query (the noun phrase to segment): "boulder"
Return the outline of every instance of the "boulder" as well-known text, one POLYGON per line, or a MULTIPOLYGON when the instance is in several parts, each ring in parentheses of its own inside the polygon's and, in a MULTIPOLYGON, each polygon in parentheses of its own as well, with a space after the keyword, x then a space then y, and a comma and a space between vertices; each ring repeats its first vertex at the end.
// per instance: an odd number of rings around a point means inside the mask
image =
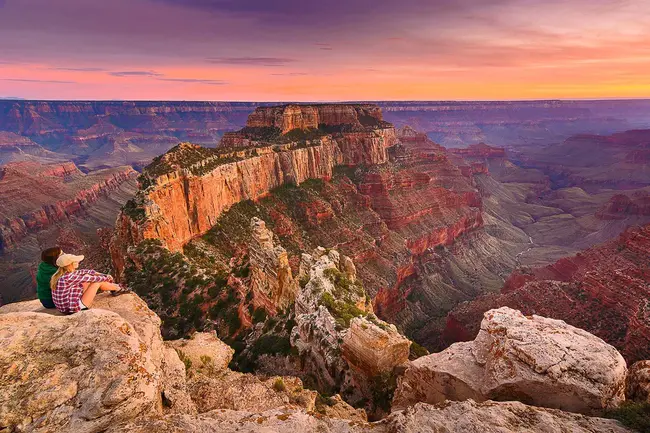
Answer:
POLYGON ((28 312, 0 314, 0 396, 0 428, 5 427, 12 431, 97 432, 117 423, 129 420, 144 412, 159 413, 160 399, 160 369, 154 363, 152 350, 140 336, 134 327, 116 313, 98 309, 93 309, 68 316, 54 316, 47 314, 28 312))
POLYGON ((519 402, 498 402, 490 401, 479 403, 469 400, 461 402, 448 401, 442 404, 435 406, 420 403, 402 412, 394 414, 383 423, 387 428, 384 432, 397 433, 466 433, 470 432, 483 433, 510 433, 514 432, 529 433, 616 433, 631 432, 614 420, 593 417, 525 405, 519 402))
POLYGON ((168 341, 165 343, 177 351, 181 357, 189 360, 193 366, 201 366, 204 364, 216 370, 223 370, 227 368, 234 354, 234 350, 217 338, 215 332, 196 332, 188 339, 183 339, 168 341))
POLYGON ((272 377, 265 380, 254 375, 225 370, 214 374, 196 373, 188 378, 188 389, 197 406, 199 414, 217 409, 224 409, 254 412, 260 412, 275 409, 298 409, 313 410, 317 393, 313 391, 305 390, 300 379, 293 377, 272 377))
POLYGON ((368 418, 366 412, 362 409, 356 409, 344 401, 338 393, 331 397, 321 397, 316 400, 316 412, 328 418, 335 419, 343 419, 355 422, 367 422, 368 418))
POLYGON ((524 316, 518 311, 504 307, 486 312, 478 336, 473 342, 457 343, 442 352, 422 357, 412 362, 399 381, 393 404, 393 410, 401 409, 418 402, 438 403, 447 400, 518 400, 531 405, 562 409, 570 412, 593 413, 605 408, 617 407, 624 399, 626 363, 616 349, 589 333, 560 321, 537 316, 524 316))
POLYGON ((371 376, 392 372, 395 366, 406 363, 408 360, 411 341, 401 335, 394 326, 379 321, 375 324, 363 318, 353 318, 349 329, 343 338, 343 343, 341 347, 343 357, 349 364, 371 376))
POLYGON ((640 361, 632 365, 632 366, 629 370, 626 382, 626 395, 627 399, 639 402, 645 402, 650 403, 650 360, 643 361, 640 361))

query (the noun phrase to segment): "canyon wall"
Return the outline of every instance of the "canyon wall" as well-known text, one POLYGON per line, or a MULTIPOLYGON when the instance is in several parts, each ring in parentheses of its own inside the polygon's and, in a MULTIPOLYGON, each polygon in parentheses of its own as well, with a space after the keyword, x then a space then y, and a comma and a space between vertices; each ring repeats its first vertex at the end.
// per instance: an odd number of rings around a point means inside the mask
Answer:
POLYGON ((72 162, 45 165, 23 162, 9 164, 2 167, 0 175, 0 194, 4 202, 0 216, 0 252, 13 249, 21 239, 29 233, 37 232, 81 213, 101 197, 117 189, 123 181, 134 178, 136 173, 130 166, 104 170, 85 175, 72 162))
POLYGON ((650 274, 650 225, 628 229, 616 239, 588 249, 571 257, 564 258, 548 266, 515 272, 508 278, 500 294, 489 294, 460 305, 449 313, 444 334, 448 343, 471 339, 479 330, 479 325, 484 312, 497 306, 506 306, 519 309, 526 314, 539 314, 562 320, 593 333, 618 349, 630 364, 636 361, 650 357, 650 290, 647 282, 650 274))
MULTIPOLYGON (((393 128, 383 123, 380 128, 368 127, 334 136, 324 135, 316 139, 279 144, 265 145, 259 140, 246 149, 229 149, 210 151, 188 143, 177 146, 146 169, 143 176, 152 187, 144 189, 118 218, 118 239, 114 244, 114 262, 120 263, 125 246, 146 239, 161 239, 170 251, 180 251, 189 240, 206 232, 214 225, 221 214, 233 205, 245 200, 257 200, 279 186, 289 183, 298 185, 308 179, 331 179, 334 166, 364 164, 385 164, 388 160, 387 147, 393 146, 396 140, 393 128), (137 220, 136 224, 130 223, 128 219, 137 220)), ((378 107, 336 106, 329 110, 322 106, 300 106, 300 112, 322 114, 324 122, 355 122, 360 125, 363 118, 371 113, 378 122, 381 117, 378 107)), ((249 120, 249 124, 262 125, 262 120, 257 119, 276 116, 279 109, 274 107, 269 109, 260 109, 249 120)), ((295 120, 295 106, 286 106, 281 113, 288 112, 289 121, 295 120)), ((288 125, 293 129, 307 125, 305 122, 288 125)))
POLYGON ((295 129, 305 130, 310 129, 317 129, 321 126, 337 126, 342 125, 353 126, 378 126, 383 120, 381 109, 375 105, 356 105, 329 104, 325 105, 294 105, 270 107, 259 107, 248 117, 247 127, 272 127, 277 128, 284 134, 295 129))

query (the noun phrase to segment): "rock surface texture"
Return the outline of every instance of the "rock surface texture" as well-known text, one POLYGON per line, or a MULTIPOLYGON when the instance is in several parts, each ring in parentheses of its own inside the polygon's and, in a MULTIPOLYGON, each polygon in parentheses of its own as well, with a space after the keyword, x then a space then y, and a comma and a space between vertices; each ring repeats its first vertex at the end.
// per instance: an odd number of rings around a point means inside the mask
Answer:
POLYGON ((274 244, 273 232, 266 228, 265 222, 256 217, 251 220, 252 240, 249 250, 251 279, 251 289, 257 299, 267 300, 264 306, 267 311, 273 311, 278 308, 283 309, 293 304, 298 288, 298 281, 293 276, 286 251, 282 246, 274 244))
MULTIPOLYGON (((116 423, 127 421, 142 413, 162 413, 160 402, 162 341, 159 330, 160 321, 138 297, 122 296, 120 310, 128 312, 132 323, 118 313, 101 309, 102 302, 96 303, 99 308, 68 316, 56 316, 39 312, 6 312, 17 309, 11 305, 0 309, 0 337, 2 349, 0 353, 0 426, 21 431, 93 432, 104 430, 116 423)), ((31 309, 38 308, 34 301, 31 309)))
POLYGON ((413 362, 399 382, 392 409, 401 409, 418 401, 437 403, 447 400, 518 400, 533 405, 561 409, 572 412, 591 413, 606 408, 617 407, 625 398, 626 362, 614 348, 591 334, 560 321, 537 316, 527 317, 516 311, 506 307, 486 312, 478 337, 473 342, 457 343, 442 352, 422 357, 413 362))
POLYGON ((626 398, 633 401, 650 403, 650 361, 646 360, 647 361, 640 361, 631 366, 629 370, 626 382, 626 398))
MULTIPOLYGON (((558 432, 622 433, 628 431, 615 421, 525 405, 519 402, 499 402, 449 401, 437 406, 417 402, 402 412, 395 412, 380 422, 368 423, 363 414, 349 406, 337 396, 330 398, 318 397, 316 392, 303 389, 300 379, 288 377, 260 377, 231 371, 223 367, 233 353, 209 333, 195 334, 190 340, 167 343, 162 341, 159 330, 160 320, 134 295, 108 297, 101 295, 92 310, 64 316, 43 309, 37 301, 14 304, 0 308, 0 339, 3 349, 0 354, 0 429, 14 432, 189 432, 372 432, 376 433, 439 432, 558 432), (183 361, 173 347, 181 347, 183 361)), ((340 256, 329 254, 328 259, 343 261, 340 256)), ((540 322, 540 318, 522 319, 540 322)))

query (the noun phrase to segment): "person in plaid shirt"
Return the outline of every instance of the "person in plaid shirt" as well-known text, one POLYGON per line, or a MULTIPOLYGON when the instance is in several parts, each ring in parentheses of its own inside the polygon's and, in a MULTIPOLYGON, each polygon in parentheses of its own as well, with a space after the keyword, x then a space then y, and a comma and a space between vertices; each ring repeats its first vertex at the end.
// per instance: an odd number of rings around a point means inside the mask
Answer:
POLYGON ((59 270, 51 278, 52 298, 54 303, 58 311, 67 314, 72 314, 90 307, 98 291, 109 291, 115 294, 119 294, 129 292, 129 290, 121 288, 119 285, 113 283, 113 276, 86 269, 82 270, 78 269, 79 263, 84 259, 83 255, 78 256, 70 254, 61 254, 56 261, 59 270))

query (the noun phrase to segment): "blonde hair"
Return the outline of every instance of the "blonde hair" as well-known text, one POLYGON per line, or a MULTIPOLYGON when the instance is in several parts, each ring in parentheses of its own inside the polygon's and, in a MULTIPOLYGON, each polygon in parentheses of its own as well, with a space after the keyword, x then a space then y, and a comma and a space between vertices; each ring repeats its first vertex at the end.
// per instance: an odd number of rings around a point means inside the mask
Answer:
POLYGON ((72 264, 69 265, 64 267, 59 267, 55 273, 51 278, 50 285, 51 290, 54 291, 56 290, 59 279, 64 275, 68 273, 72 272, 72 264))

